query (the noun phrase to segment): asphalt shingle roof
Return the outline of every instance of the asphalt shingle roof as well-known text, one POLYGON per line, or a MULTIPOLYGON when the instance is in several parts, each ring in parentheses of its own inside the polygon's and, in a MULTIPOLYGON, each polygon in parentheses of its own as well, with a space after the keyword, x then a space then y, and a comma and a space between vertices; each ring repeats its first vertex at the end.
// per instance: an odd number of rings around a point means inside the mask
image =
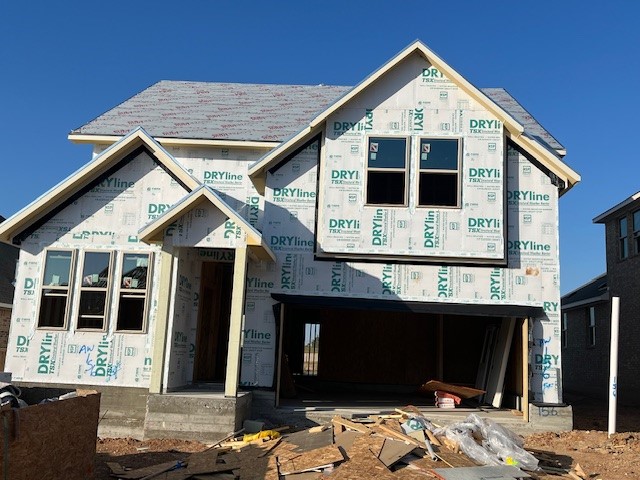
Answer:
MULTIPOLYGON (((352 88, 347 86, 254 84, 177 81, 160 81, 82 126, 72 131, 71 134, 105 135, 124 135, 140 125, 153 137, 193 139, 214 139, 240 141, 267 141, 282 142, 302 129, 318 114, 331 105, 352 88)), ((501 88, 481 89, 486 95, 523 125, 527 134, 555 149, 563 149, 562 145, 533 118, 507 91, 501 88)))
POLYGON ((592 299, 597 299, 608 292, 607 275, 608 274, 604 273, 573 291, 567 294, 561 298, 561 306, 570 305, 579 302, 586 301, 592 299))

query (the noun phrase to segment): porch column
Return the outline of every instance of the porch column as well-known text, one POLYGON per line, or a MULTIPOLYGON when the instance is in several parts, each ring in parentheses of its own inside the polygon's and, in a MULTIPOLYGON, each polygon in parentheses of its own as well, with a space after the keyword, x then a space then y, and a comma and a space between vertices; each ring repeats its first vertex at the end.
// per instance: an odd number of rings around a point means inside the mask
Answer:
POLYGON ((240 356, 241 348, 244 304, 247 266, 247 245, 236 248, 235 252, 233 284, 230 318, 228 350, 225 383, 225 397, 236 397, 238 389, 240 366, 240 356))
POLYGON ((166 351, 166 341, 170 304, 172 281, 174 272, 173 265, 174 258, 171 252, 167 251, 163 245, 160 254, 160 274, 158 290, 158 303, 155 321, 155 326, 151 364, 151 375, 149 389, 149 393, 161 393, 164 364, 166 351))

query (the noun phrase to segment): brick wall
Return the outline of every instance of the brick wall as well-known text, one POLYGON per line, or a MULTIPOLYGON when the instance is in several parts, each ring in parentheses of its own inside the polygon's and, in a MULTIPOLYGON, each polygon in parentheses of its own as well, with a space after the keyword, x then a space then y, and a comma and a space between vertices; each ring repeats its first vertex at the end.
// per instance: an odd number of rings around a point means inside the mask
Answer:
POLYGON ((563 388, 568 393, 577 393, 594 397, 606 398, 608 394, 609 372, 610 312, 609 302, 602 302, 562 311, 567 314, 567 346, 562 348, 563 370, 563 388), (590 307, 594 307, 596 323, 595 336, 595 346, 590 345, 589 329, 590 307))
POLYGON ((640 254, 636 253, 633 238, 633 220, 632 213, 640 208, 640 202, 635 202, 619 212, 618 216, 608 221, 606 225, 606 247, 608 279, 610 295, 620 297, 620 330, 618 376, 618 402, 625 404, 636 403, 640 401, 640 377, 638 373, 640 366, 640 254), (627 216, 628 230, 627 234, 629 255, 627 259, 620 259, 619 244, 619 218, 627 216))
POLYGON ((0 307, 0 371, 4 371, 4 366, 9 333, 9 329, 11 316, 11 309, 5 308, 0 307))

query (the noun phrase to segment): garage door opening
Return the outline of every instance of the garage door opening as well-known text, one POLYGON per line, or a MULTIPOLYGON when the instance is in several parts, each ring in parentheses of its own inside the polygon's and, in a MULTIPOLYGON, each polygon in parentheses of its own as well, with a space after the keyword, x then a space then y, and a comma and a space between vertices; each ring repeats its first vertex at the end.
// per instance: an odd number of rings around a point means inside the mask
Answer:
MULTIPOLYGON (((311 305, 284 305, 283 326, 281 339, 283 356, 288 365, 283 370, 289 377, 280 380, 295 386, 295 396, 288 401, 280 388, 280 401, 282 405, 302 402, 309 406, 315 402, 320 406, 352 401, 357 402, 388 403, 397 406, 409 403, 433 406, 435 397, 417 393, 419 386, 430 380, 485 389, 496 379, 496 368, 502 368, 499 379, 503 387, 501 407, 520 409, 525 375, 523 361, 522 320, 497 317, 339 308, 311 305), (511 335, 505 338, 503 325, 511 325, 511 335), (501 365, 495 366, 495 359, 500 357, 499 352, 505 352, 501 365)), ((467 403, 472 406, 488 399, 480 398, 467 403)))

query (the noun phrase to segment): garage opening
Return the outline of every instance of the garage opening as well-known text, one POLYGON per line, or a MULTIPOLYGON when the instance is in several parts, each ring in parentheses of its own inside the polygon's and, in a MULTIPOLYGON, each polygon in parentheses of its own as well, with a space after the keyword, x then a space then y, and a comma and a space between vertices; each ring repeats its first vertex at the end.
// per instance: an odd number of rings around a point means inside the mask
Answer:
MULTIPOLYGON (((526 363, 523 358, 522 319, 499 316, 482 316, 356 308, 345 308, 294 303, 283 305, 281 345, 285 365, 282 369, 281 382, 295 388, 279 389, 281 404, 299 401, 309 405, 314 402, 324 405, 352 398, 399 405, 414 403, 430 406, 434 404, 434 397, 418 393, 418 387, 430 380, 489 390, 497 380, 502 393, 500 407, 520 409, 524 391, 526 363)), ((468 402, 469 406, 491 403, 489 399, 480 397, 468 402)))

